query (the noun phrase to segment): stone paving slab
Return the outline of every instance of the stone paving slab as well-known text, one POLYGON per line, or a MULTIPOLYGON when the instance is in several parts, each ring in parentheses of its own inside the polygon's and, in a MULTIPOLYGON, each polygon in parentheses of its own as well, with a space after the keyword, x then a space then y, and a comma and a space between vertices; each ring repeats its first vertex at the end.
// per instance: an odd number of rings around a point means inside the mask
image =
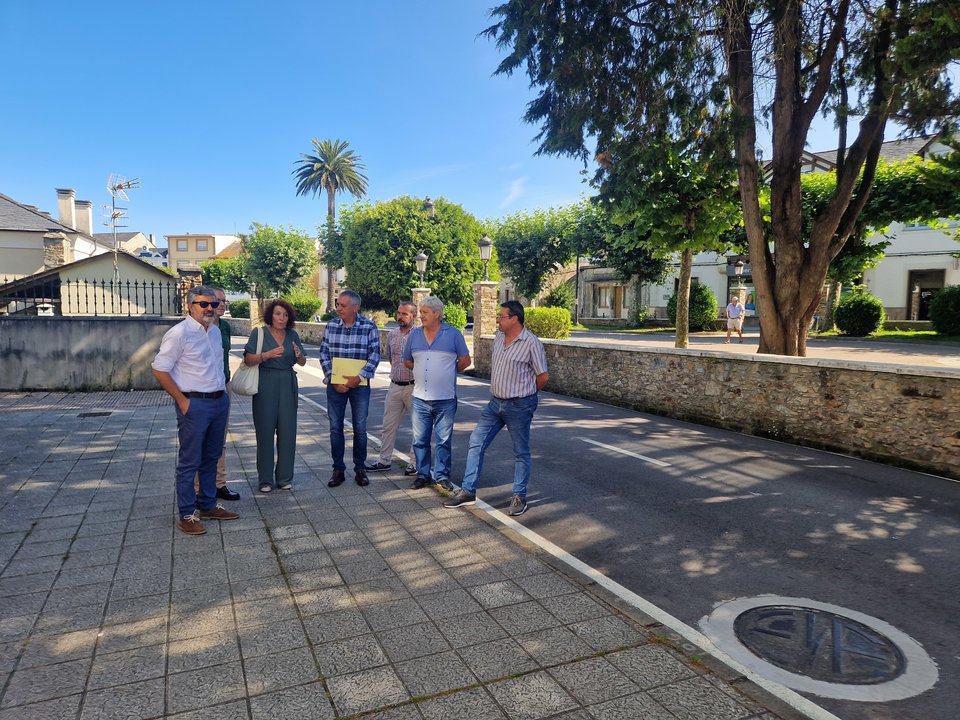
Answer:
POLYGON ((399 473, 376 474, 369 487, 326 488, 330 465, 325 414, 306 404, 300 407, 298 452, 293 492, 255 493, 255 444, 248 400, 234 402, 227 453, 229 475, 243 499, 230 505, 243 515, 238 521, 206 524, 208 534, 191 538, 176 531, 173 474, 176 450, 174 408, 160 392, 131 393, 0 395, 7 422, 0 443, 0 720, 63 719, 290 720, 359 717, 387 720, 654 718, 713 720, 781 719, 740 690, 740 677, 722 677, 684 654, 658 630, 581 583, 576 575, 472 512, 443 510, 437 490, 405 490, 408 480, 399 473))

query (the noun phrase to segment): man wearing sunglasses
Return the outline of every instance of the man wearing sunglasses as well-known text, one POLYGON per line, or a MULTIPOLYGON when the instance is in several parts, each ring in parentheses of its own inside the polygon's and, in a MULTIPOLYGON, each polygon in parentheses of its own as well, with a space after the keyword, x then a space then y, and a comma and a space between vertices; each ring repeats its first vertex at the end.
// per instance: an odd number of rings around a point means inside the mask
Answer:
POLYGON ((153 373, 160 385, 175 401, 179 446, 176 468, 176 488, 179 519, 177 525, 181 531, 189 535, 200 535, 207 532, 200 520, 229 520, 239 518, 238 514, 227 510, 216 502, 216 467, 223 450, 229 403, 225 387, 224 360, 221 334, 215 322, 217 308, 220 304, 213 289, 198 285, 187 292, 188 316, 164 334, 160 348, 152 364, 153 373), (194 477, 199 476, 199 494, 194 488, 194 477))

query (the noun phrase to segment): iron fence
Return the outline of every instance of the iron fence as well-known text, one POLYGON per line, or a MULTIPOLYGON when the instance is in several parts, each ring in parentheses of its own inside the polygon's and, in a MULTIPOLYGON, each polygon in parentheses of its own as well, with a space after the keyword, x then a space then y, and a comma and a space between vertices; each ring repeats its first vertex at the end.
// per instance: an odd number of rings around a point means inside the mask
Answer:
POLYGON ((176 281, 129 280, 125 281, 47 278, 36 281, 26 277, 11 281, 4 278, 0 283, 0 313, 13 315, 102 316, 181 315, 183 304, 181 290, 176 281))

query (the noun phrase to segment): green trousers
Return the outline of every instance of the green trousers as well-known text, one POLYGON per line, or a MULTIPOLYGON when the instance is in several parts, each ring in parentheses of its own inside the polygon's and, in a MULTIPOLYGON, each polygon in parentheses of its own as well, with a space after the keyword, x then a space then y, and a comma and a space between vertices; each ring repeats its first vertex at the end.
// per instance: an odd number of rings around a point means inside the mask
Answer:
POLYGON ((259 391, 253 398, 252 410, 257 442, 257 471, 260 485, 265 484, 280 487, 288 485, 292 482, 296 447, 298 393, 296 374, 291 370, 278 370, 261 367, 259 373, 259 391))

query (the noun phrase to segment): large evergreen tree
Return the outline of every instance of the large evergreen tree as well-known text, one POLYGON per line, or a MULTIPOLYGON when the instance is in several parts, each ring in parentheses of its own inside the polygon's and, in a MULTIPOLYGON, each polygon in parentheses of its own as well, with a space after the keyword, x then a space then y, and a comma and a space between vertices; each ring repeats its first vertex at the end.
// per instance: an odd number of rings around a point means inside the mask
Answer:
MULTIPOLYGON (((336 210, 335 197, 337 193, 345 191, 358 198, 365 197, 367 189, 367 178, 364 173, 365 167, 356 153, 349 149, 348 141, 334 140, 320 140, 313 138, 311 142, 313 147, 313 153, 303 153, 300 160, 296 161, 297 168, 293 172, 296 178, 296 195, 304 195, 311 193, 315 195, 322 191, 327 192, 327 221, 326 236, 333 236, 336 210)), ((335 267, 331 264, 330 258, 326 256, 325 261, 327 268, 327 291, 326 310, 333 310, 333 292, 335 267)))
MULTIPOLYGON (((529 104, 525 118, 540 125, 540 152, 575 154, 585 158, 629 146, 640 150, 665 137, 692 144, 700 168, 719 160, 726 133, 733 139, 745 227, 762 324, 760 352, 805 355, 806 330, 818 304, 828 267, 853 232, 872 188, 886 123, 892 116, 912 129, 951 125, 960 114, 960 101, 946 69, 960 57, 960 33, 955 0, 740 0, 671 2, 667 0, 508 0, 492 10, 497 22, 485 32, 508 52, 497 72, 525 70, 540 94, 529 104), (804 236, 800 178, 807 133, 819 112, 833 113, 838 122, 837 180, 833 195, 804 236), (772 222, 765 223, 760 207, 761 181, 757 126, 769 117, 772 134, 770 205, 772 222), (855 138, 847 142, 847 120, 861 117, 855 138)), ((650 175, 658 168, 644 160, 637 170, 650 175)), ((605 180, 602 165, 597 181, 605 180)))

